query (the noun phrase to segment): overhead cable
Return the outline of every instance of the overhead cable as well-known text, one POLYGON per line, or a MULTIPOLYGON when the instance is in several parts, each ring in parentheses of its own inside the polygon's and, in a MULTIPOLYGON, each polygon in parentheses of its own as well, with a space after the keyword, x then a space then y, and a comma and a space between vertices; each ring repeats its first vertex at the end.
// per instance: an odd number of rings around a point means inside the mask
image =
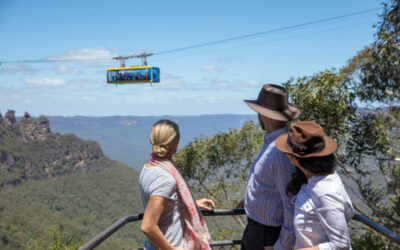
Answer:
POLYGON ((362 11, 338 16, 334 17, 326 18, 299 24, 287 26, 279 28, 264 31, 245 35, 233 37, 225 39, 213 41, 195 45, 193 45, 181 48, 163 51, 154 53, 154 55, 158 55, 177 52, 179 51, 191 49, 208 46, 231 41, 258 36, 276 32, 281 31, 288 30, 300 27, 326 22, 334 20, 342 19, 348 17, 359 15, 375 11, 381 9, 379 8, 373 8, 375 9, 370 9, 362 11))
MULTIPOLYGON (((179 48, 157 52, 153 54, 153 56, 173 53, 181 51, 186 50, 209 46, 242 39, 255 37, 271 33, 293 29, 312 25, 341 19, 349 17, 356 16, 380 10, 380 8, 374 8, 372 9, 368 9, 363 11, 355 12, 343 15, 321 19, 294 25, 287 26, 279 28, 263 31, 255 33, 238 36, 209 42, 179 48)), ((0 63, 23 63, 46 62, 68 62, 101 61, 106 61, 113 60, 113 57, 109 57, 105 58, 81 59, 78 58, 74 59, 49 59, 27 60, 5 61, 1 61, 0 63)))

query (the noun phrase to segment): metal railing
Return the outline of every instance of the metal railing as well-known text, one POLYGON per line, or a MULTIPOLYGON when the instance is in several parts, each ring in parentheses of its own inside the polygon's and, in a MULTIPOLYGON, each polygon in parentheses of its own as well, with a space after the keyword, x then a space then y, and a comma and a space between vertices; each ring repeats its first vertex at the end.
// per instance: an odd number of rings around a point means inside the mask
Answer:
POLYGON ((353 218, 352 219, 356 221, 360 222, 379 233, 380 234, 392 241, 400 245, 400 235, 399 235, 383 226, 377 223, 371 219, 363 215, 359 214, 355 214, 353 218))
MULTIPOLYGON (((123 217, 114 223, 105 230, 92 239, 83 246, 78 249, 81 250, 87 250, 95 248, 97 246, 126 224, 135 221, 142 220, 143 216, 143 213, 138 213, 123 217)), ((360 214, 355 214, 353 220, 360 222, 392 241, 400 245, 400 235, 396 234, 385 227, 375 222, 369 218, 360 214)), ((236 208, 234 209, 210 210, 211 211, 202 210, 203 216, 221 216, 244 215, 245 213, 244 208, 236 208)), ((240 245, 241 240, 225 240, 223 241, 214 241, 209 244, 212 246, 240 245)))

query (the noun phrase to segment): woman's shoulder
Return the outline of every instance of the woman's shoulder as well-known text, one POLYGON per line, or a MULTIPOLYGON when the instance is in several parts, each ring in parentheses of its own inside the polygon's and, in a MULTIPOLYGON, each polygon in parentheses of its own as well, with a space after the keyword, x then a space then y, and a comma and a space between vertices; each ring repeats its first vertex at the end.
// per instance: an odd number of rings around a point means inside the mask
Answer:
POLYGON ((308 181, 307 186, 308 192, 312 193, 313 194, 320 195, 326 193, 333 193, 337 192, 338 188, 341 184, 340 179, 336 172, 333 173, 328 175, 320 176, 312 176, 308 181))
POLYGON ((314 201, 312 202, 322 204, 325 203, 339 203, 344 204, 347 200, 347 194, 343 194, 345 191, 344 187, 337 173, 329 174, 331 175, 321 176, 315 176, 309 179, 309 183, 306 186, 306 191, 307 195, 314 201))
POLYGON ((164 170, 158 167, 148 167, 144 166, 141 171, 139 183, 141 190, 149 196, 154 195, 159 196, 170 199, 174 199, 173 193, 175 192, 176 188, 176 181, 173 176, 164 170))
POLYGON ((141 171, 141 178, 143 178, 152 179, 153 181, 157 179, 164 179, 164 181, 173 182, 175 183, 175 180, 171 174, 159 167, 153 165, 149 165, 147 162, 143 167, 141 171))

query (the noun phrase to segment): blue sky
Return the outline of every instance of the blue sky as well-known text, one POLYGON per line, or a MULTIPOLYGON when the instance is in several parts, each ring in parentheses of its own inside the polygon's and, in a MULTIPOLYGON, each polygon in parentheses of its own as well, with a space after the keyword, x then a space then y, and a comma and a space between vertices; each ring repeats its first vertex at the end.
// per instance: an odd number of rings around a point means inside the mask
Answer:
MULTIPOLYGON (((375 30, 372 26, 379 21, 379 11, 308 26, 210 46, 150 57, 147 63, 161 68, 161 83, 151 85, 127 85, 115 86, 106 84, 106 69, 118 65, 118 61, 74 63, 3 63, 0 67, 0 111, 3 115, 8 109, 14 109, 19 116, 27 111, 32 115, 55 115, 70 116, 79 115, 98 116, 121 115, 155 115, 252 114, 242 99, 255 99, 262 85, 266 83, 280 84, 290 79, 305 76, 334 67, 339 68, 360 50, 373 41, 375 30)), ((101 58, 145 52, 154 53, 237 36, 249 34, 370 9, 382 7, 380 2, 375 0, 341 1, 150 1, 56 1, 0 0, 0 61, 9 61, 42 59, 101 58)), ((128 60, 127 65, 140 65, 140 60, 128 60)))

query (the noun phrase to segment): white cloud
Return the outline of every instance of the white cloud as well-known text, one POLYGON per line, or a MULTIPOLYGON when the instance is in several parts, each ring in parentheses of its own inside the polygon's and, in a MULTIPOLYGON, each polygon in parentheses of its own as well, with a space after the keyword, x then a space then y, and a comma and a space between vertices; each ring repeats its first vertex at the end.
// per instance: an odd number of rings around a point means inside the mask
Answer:
POLYGON ((181 79, 181 77, 179 76, 167 73, 163 73, 163 79, 175 79, 173 80, 181 79))
POLYGON ((63 86, 66 84, 65 80, 61 79, 53 78, 25 78, 23 81, 28 84, 38 86, 47 86, 52 87, 63 86))
POLYGON ((220 79, 213 77, 206 77, 202 79, 209 84, 211 85, 209 87, 214 89, 223 88, 228 86, 232 87, 236 85, 235 83, 229 82, 225 80, 220 79))
MULTIPOLYGON (((187 83, 183 80, 182 80, 180 76, 164 73, 160 81, 160 83, 154 83, 152 87, 153 88, 147 88, 150 86, 142 86, 144 87, 140 89, 142 90, 147 91, 160 91, 158 90, 165 91, 174 91, 179 90, 183 88, 185 88, 187 83)), ((150 84, 145 84, 148 85, 150 84)))
POLYGON ((174 89, 181 88, 183 86, 184 82, 182 80, 176 79, 166 79, 161 82, 163 88, 164 87, 169 89, 173 88, 174 89))
POLYGON ((145 50, 141 48, 136 48, 135 50, 137 54, 145 53, 145 50))
POLYGON ((226 98, 224 97, 199 97, 194 99, 199 103, 204 103, 202 104, 206 103, 210 104, 219 103, 226 101, 226 98))
POLYGON ((20 97, 22 96, 18 94, 13 94, 9 96, 11 99, 21 99, 24 97, 20 97))
POLYGON ((213 83, 221 81, 222 80, 217 79, 219 78, 211 77, 204 77, 203 80, 209 82, 213 83))
POLYGON ((223 62, 230 62, 242 60, 245 58, 242 57, 220 57, 222 58, 217 58, 216 61, 223 62))
POLYGON ((96 98, 92 96, 85 96, 87 95, 83 96, 82 97, 83 100, 88 102, 92 102, 96 100, 96 98))
POLYGON ((62 54, 49 57, 46 57, 45 60, 89 60, 106 59, 110 59, 115 56, 117 55, 108 50, 100 48, 82 48, 84 49, 73 51, 71 51, 65 54, 62 54))
POLYGON ((243 81, 230 81, 213 77, 206 77, 202 80, 207 83, 208 83, 207 88, 210 89, 221 90, 225 90, 228 86, 230 90, 248 88, 252 88, 262 86, 262 83, 258 81, 247 81, 249 82, 243 81))
POLYGON ((207 65, 208 66, 204 66, 202 69, 202 71, 214 73, 219 73, 225 71, 226 69, 222 67, 217 66, 207 65))
POLYGON ((25 65, 0 65, 0 73, 20 73, 31 74, 35 74, 39 69, 32 68, 25 65))
POLYGON ((247 82, 246 84, 247 86, 252 87, 260 86, 263 84, 261 82, 257 81, 250 81, 252 82, 247 82))
POLYGON ((56 73, 65 75, 74 74, 83 74, 83 71, 77 69, 73 69, 65 65, 57 65, 59 66, 55 66, 54 69, 56 72, 56 73))
POLYGON ((154 97, 145 97, 141 96, 137 98, 124 98, 124 103, 135 104, 142 104, 140 105, 149 104, 161 104, 159 103, 163 101, 162 100, 153 98, 154 97))

